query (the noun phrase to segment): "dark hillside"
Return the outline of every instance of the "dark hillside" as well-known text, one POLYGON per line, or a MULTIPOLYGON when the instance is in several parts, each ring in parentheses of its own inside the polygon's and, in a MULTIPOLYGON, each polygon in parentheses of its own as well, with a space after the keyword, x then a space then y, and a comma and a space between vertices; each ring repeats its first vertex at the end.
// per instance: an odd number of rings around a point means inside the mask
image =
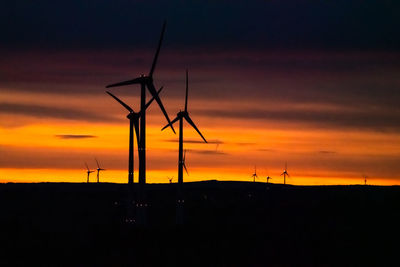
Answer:
POLYGON ((149 184, 147 188, 149 226, 144 228, 124 224, 128 194, 127 185, 115 184, 81 184, 59 183, 21 184, 0 184, 0 233, 4 256, 0 258, 0 265, 97 266, 367 266, 397 266, 400 217, 400 187, 354 186, 288 186, 260 183, 207 181, 185 184, 185 227, 175 227, 175 204, 176 184, 149 184))

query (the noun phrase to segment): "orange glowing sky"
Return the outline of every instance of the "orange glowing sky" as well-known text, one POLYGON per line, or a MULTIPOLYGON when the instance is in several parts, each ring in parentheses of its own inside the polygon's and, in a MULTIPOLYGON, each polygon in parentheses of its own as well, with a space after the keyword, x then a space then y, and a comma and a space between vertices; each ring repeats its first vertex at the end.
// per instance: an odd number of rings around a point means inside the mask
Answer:
MULTIPOLYGON (((337 72, 329 70, 329 62, 340 60, 345 62, 372 60, 384 61, 393 55, 360 54, 345 54, 335 55, 311 52, 297 54, 281 52, 280 58, 276 54, 231 52, 227 53, 216 52, 215 56, 201 56, 190 70, 189 113, 210 144, 203 144, 195 131, 185 125, 184 134, 189 176, 185 176, 185 181, 196 181, 213 179, 251 181, 251 175, 256 164, 260 182, 269 174, 273 182, 282 183, 280 175, 287 160, 290 184, 363 184, 363 175, 367 175, 369 184, 399 184, 400 135, 397 126, 391 121, 397 110, 378 102, 373 105, 363 105, 371 100, 360 98, 361 103, 352 103, 346 98, 346 91, 341 89, 380 81, 386 78, 386 83, 398 83, 391 71, 375 73, 369 69, 337 72), (326 69, 307 69, 280 66, 277 70, 269 62, 280 61, 308 62, 323 61, 326 69), (227 63, 233 56, 247 64, 246 69, 227 63), (222 59, 212 66, 210 59, 218 57, 222 59), (267 62, 266 66, 254 63, 254 59, 267 62)), ((21 53, 10 54, 0 67, 10 79, 1 85, 0 132, 1 157, 0 182, 84 182, 86 178, 84 162, 95 169, 95 156, 107 170, 101 174, 101 181, 123 183, 127 181, 128 127, 125 110, 104 92, 104 84, 133 77, 140 71, 130 70, 125 64, 112 68, 108 65, 111 55, 122 60, 124 53, 83 53, 73 56, 61 51, 51 56, 35 52, 25 57, 24 64, 19 65, 21 53), (101 63, 94 66, 91 62, 97 56, 101 63)), ((169 130, 159 131, 166 123, 157 106, 153 104, 148 112, 147 149, 148 183, 168 182, 167 177, 177 177, 178 137, 169 130)), ((160 61, 156 82, 157 86, 165 85, 162 98, 171 118, 183 107, 184 91, 184 69, 180 65, 189 65, 193 58, 182 56, 183 62, 172 61, 177 57, 173 51, 167 51, 160 61)), ((112 89, 112 91, 137 109, 139 92, 137 87, 112 89)), ((132 51, 132 57, 152 57, 142 51, 132 51)), ((135 162, 135 181, 137 177, 137 162, 135 162)))

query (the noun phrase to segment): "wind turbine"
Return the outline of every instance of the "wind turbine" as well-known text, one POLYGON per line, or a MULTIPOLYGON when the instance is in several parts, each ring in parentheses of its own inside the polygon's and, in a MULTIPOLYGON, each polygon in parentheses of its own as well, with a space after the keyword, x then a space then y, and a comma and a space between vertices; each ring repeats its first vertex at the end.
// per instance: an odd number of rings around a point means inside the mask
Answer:
POLYGON ((284 175, 284 184, 286 184, 286 176, 290 177, 290 176, 287 171, 287 161, 285 164, 285 168, 283 172, 280 176, 284 175))
MULTIPOLYGON (((105 92, 110 95, 112 97, 118 102, 126 109, 130 112, 127 116, 130 122, 129 139, 129 156, 128 179, 128 184, 133 184, 134 182, 134 143, 133 139, 134 133, 133 131, 135 130, 137 141, 138 146, 140 141, 139 138, 139 118, 141 117, 142 111, 138 112, 136 112, 129 106, 117 97, 108 91, 105 92)), ((146 104, 145 109, 147 109, 154 99, 154 97, 146 104)), ((162 87, 158 90, 157 95, 162 91, 163 87, 162 87)))
POLYGON ((162 130, 172 125, 179 120, 179 148, 178 171, 178 206, 177 223, 182 225, 183 221, 183 212, 182 208, 184 202, 182 189, 183 185, 183 167, 187 171, 185 163, 185 158, 183 154, 183 123, 184 119, 194 128, 204 141, 206 144, 207 142, 206 140, 190 117, 188 111, 187 105, 188 101, 188 70, 186 70, 186 89, 185 106, 184 111, 179 111, 179 112, 174 120, 162 128, 162 130))
POLYGON ((169 182, 171 185, 174 178, 172 177, 167 177, 169 181, 169 182))
POLYGON ((100 171, 105 170, 105 169, 100 168, 100 166, 96 158, 95 157, 96 164, 97 162, 97 168, 98 166, 97 171, 97 183, 99 183, 99 177, 100 171))
POLYGON ((367 185, 367 180, 368 176, 367 175, 363 175, 364 181, 364 185, 367 185))
POLYGON ((87 169, 87 183, 89 183, 89 179, 90 173, 93 173, 95 171, 91 171, 88 166, 86 162, 85 161, 85 165, 87 169))
POLYGON ((258 177, 256 171, 256 167, 255 165, 255 170, 251 177, 253 178, 253 182, 255 182, 256 177, 258 180, 258 177))
POLYGON ((267 181, 267 185, 268 184, 270 179, 272 179, 272 177, 268 176, 266 177, 267 181))
MULTIPOLYGON (((140 126, 139 151, 139 196, 138 203, 140 207, 144 207, 148 205, 141 202, 145 201, 144 199, 144 193, 143 189, 146 182, 146 138, 145 140, 146 132, 146 114, 145 110, 146 102, 146 86, 150 93, 154 98, 158 104, 166 119, 171 126, 171 128, 175 134, 175 132, 167 113, 160 99, 157 94, 153 81, 153 75, 157 62, 166 26, 166 21, 164 21, 158 45, 149 73, 146 77, 144 74, 134 79, 121 82, 105 86, 106 88, 129 85, 136 84, 140 84, 141 88, 141 104, 140 111, 141 109, 140 126)), ((143 223, 145 220, 143 218, 143 223)))

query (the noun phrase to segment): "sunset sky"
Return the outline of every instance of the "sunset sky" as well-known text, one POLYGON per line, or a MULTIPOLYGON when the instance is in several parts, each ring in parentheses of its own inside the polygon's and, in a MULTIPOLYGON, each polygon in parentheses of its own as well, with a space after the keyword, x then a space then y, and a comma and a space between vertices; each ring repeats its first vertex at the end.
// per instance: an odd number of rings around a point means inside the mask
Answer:
MULTIPOLYGON (((171 119, 184 107, 185 69, 189 68, 189 113, 209 143, 203 144, 199 135, 185 123, 184 135, 189 175, 184 176, 185 182, 214 179, 252 181, 251 175, 256 164, 259 181, 265 182, 268 174, 274 183, 283 183, 281 174, 287 161, 290 184, 361 184, 367 174, 369 184, 385 185, 400 184, 400 28, 399 3, 395 1, 293 1, 262 0, 252 1, 62 1, 16 1, 0 2, 0 182, 86 182, 85 162, 94 170, 96 157, 106 170, 101 175, 101 181, 127 183, 129 121, 125 118, 128 112, 104 92, 107 84, 134 78, 149 71, 158 40, 163 20, 167 20, 166 34, 154 76, 156 87, 164 86, 161 98, 171 119)), ((178 136, 169 129, 160 131, 167 122, 155 102, 147 112, 147 182, 168 182, 167 176, 177 178, 178 150, 178 136)), ((137 84, 109 90, 138 111, 140 91, 137 84)), ((135 153, 135 183, 137 179, 137 157, 135 153)))

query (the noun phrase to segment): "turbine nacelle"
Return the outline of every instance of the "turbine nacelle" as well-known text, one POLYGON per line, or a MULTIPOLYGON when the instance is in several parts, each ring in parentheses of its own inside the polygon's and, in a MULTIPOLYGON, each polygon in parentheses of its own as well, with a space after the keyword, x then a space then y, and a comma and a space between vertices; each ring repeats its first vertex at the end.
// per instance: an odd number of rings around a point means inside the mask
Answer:
POLYGON ((180 111, 177 113, 177 117, 182 118, 180 117, 185 118, 186 116, 190 116, 189 115, 187 111, 180 111))
POLYGON ((129 113, 126 117, 130 120, 138 120, 140 116, 140 114, 138 113, 133 112, 129 113))

